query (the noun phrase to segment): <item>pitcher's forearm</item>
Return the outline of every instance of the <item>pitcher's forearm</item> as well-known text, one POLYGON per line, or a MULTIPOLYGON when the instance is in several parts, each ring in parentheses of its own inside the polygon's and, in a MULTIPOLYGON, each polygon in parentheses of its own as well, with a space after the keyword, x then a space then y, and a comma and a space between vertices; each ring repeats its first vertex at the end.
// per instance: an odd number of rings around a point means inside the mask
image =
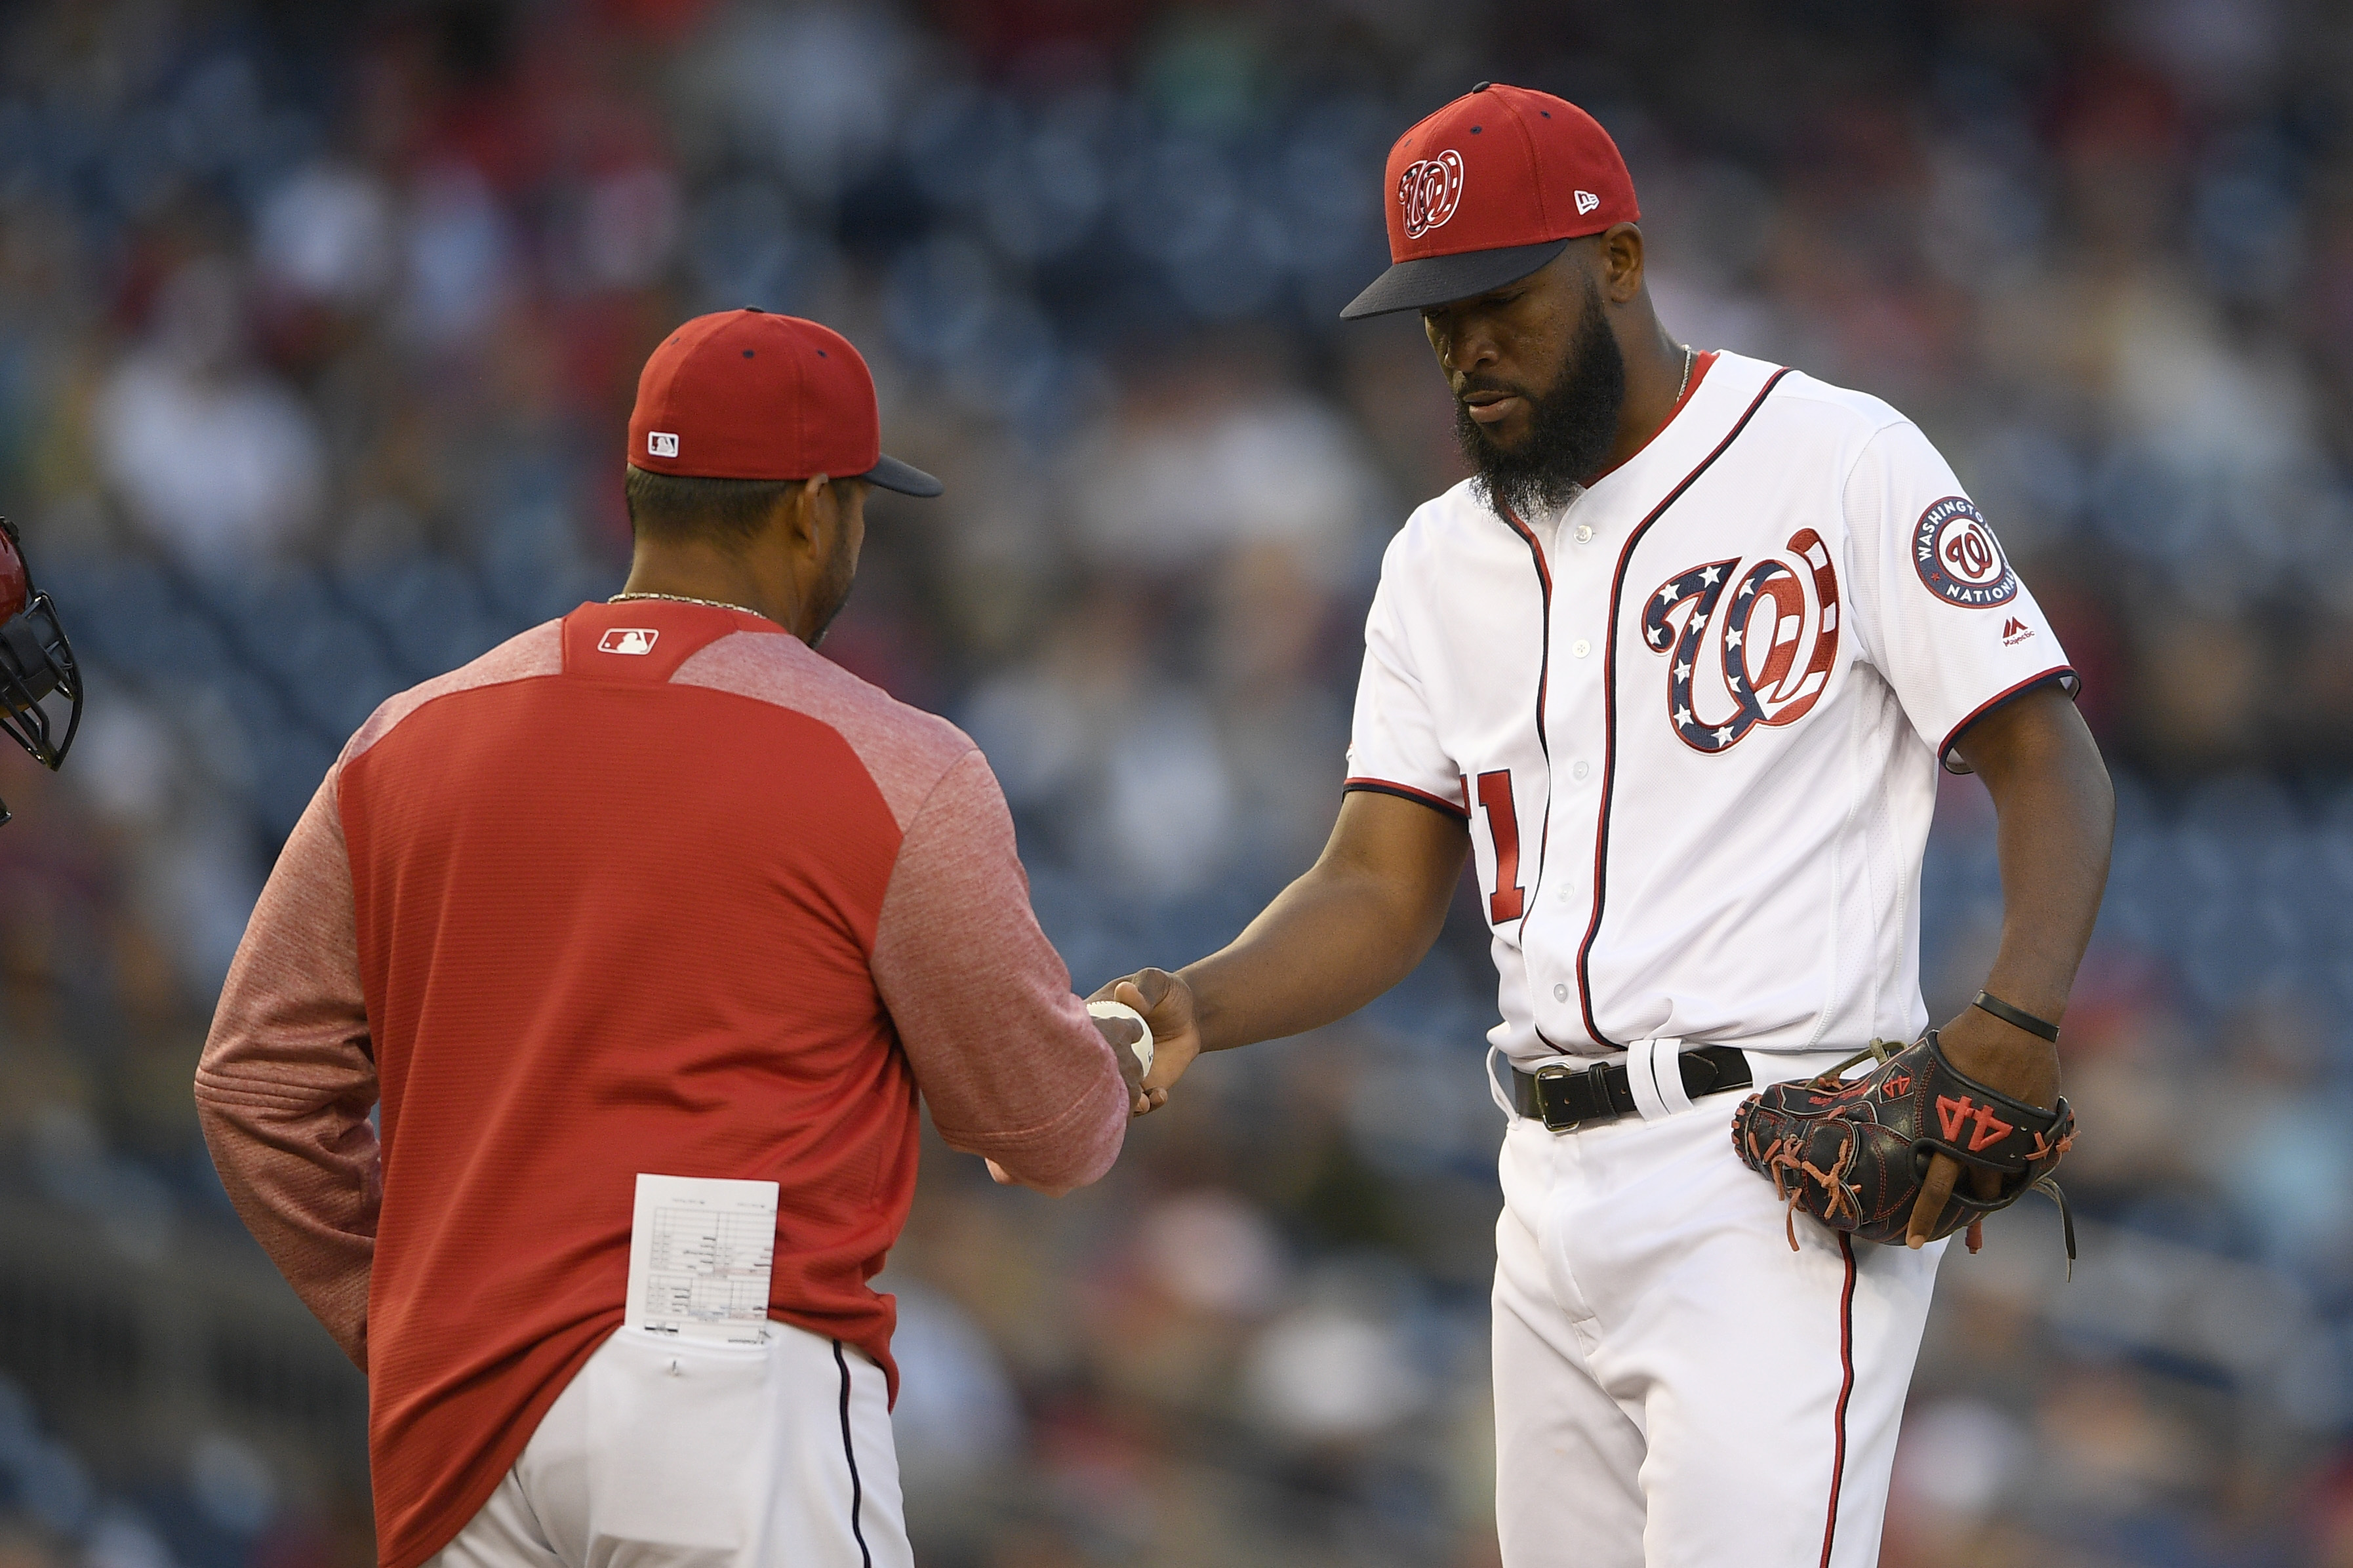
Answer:
POLYGON ((1984 989, 2031 1015, 2056 1023, 2062 1015, 2096 920, 2108 868, 2114 817, 2114 790, 2095 745, 2071 705, 2056 691, 2022 698, 2016 720, 1971 755, 1998 806, 1997 844, 2004 897, 2001 944, 1984 989))
POLYGON ((1344 796, 1332 836, 1314 868, 1289 886, 1228 947, 1181 970, 1201 1050, 1218 1050, 1312 1030, 1347 1016, 1402 980, 1428 952, 1440 932, 1471 847, 1467 827, 1457 816, 1378 791, 1351 791, 1344 796))
POLYGON ((1229 946, 1180 971, 1192 989, 1203 1050, 1218 1050, 1304 1032, 1341 1019, 1377 997, 1409 973, 1433 944, 1444 920, 1442 903, 1433 919, 1399 900, 1396 889, 1373 879, 1335 873, 1320 866, 1292 884, 1229 946))
POLYGON ((2105 879, 2110 813, 2101 803, 2108 797, 2080 790, 2038 789, 2023 793, 2005 819, 2000 837, 2005 911, 1999 952, 1984 988, 2040 1018, 2056 1023, 2063 1012, 2095 921, 2105 879), (2012 820, 2041 816, 2042 825, 2011 826, 2012 820))

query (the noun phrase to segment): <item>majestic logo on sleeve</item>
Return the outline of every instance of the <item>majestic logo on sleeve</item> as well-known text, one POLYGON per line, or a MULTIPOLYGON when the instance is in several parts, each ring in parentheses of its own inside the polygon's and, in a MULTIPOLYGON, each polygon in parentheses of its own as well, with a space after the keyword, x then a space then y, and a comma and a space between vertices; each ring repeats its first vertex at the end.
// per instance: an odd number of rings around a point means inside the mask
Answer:
POLYGON ((1704 752, 1723 752, 1759 725, 1793 724, 1816 704, 1836 663, 1841 611, 1834 569, 1820 536, 1810 527, 1792 535, 1786 545, 1791 556, 1767 555, 1743 570, 1741 557, 1704 563, 1678 574, 1649 596, 1643 614, 1643 639, 1654 652, 1671 655, 1667 703, 1672 727, 1686 744, 1704 752), (1714 649, 1721 681, 1702 673, 1705 652, 1714 649))
POLYGON ((1460 203, 1464 181, 1463 163, 1458 152, 1449 149, 1433 158, 1416 162, 1401 175, 1398 195, 1403 208, 1403 229, 1408 239, 1419 238, 1430 229, 1442 226, 1452 216, 1460 203))
POLYGON ((1922 515, 1915 530, 1913 551, 1915 567, 1926 587, 1947 602, 1962 607, 1991 607, 2014 599, 2019 584, 1991 529, 1968 500, 1955 495, 1935 502, 1922 515))

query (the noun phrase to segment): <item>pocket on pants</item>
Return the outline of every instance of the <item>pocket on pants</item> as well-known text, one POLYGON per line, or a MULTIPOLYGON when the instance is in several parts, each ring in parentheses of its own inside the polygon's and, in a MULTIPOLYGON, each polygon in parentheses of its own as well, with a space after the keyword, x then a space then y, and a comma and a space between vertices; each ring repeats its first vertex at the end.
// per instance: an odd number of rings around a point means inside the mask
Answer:
POLYGON ((589 1380, 587 1467, 590 1561, 607 1560, 624 1542, 670 1548, 659 1560, 681 1565, 732 1563, 754 1544, 772 1455, 770 1349, 682 1341, 625 1326, 593 1357, 580 1375, 589 1380))

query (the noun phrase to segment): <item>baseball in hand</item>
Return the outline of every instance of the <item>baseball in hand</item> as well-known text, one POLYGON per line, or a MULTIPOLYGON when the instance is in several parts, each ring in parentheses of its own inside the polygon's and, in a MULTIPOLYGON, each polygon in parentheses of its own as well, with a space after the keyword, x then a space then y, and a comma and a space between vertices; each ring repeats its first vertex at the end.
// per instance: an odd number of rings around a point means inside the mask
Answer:
POLYGON ((1140 1064, 1143 1074, 1148 1075, 1154 1063, 1154 1036, 1143 1015, 1125 1004, 1108 1000, 1098 1000, 1088 1003, 1090 1016, 1099 1019, 1124 1018, 1134 1021, 1141 1034, 1130 1047, 1140 1064))

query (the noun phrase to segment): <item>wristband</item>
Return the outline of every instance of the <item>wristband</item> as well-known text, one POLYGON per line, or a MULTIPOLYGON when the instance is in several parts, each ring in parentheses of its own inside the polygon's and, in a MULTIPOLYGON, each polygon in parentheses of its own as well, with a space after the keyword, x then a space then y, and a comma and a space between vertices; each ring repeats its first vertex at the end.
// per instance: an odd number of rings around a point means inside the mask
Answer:
POLYGON ((2055 1044, 2059 1037, 2059 1026, 2025 1012, 1981 989, 1974 999, 1973 1005, 2006 1023, 2055 1044))

